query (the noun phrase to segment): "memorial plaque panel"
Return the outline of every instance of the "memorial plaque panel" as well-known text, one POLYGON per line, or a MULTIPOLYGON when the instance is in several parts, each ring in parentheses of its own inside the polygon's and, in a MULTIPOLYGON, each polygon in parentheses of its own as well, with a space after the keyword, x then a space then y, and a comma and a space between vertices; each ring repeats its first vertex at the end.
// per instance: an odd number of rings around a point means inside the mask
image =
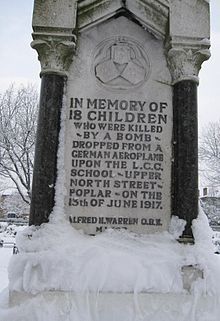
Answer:
POLYGON ((167 230, 171 211, 171 162, 172 152, 171 148, 172 128, 172 91, 170 73, 167 67, 163 41, 158 39, 135 23, 124 17, 120 17, 116 19, 111 19, 92 28, 82 31, 79 35, 76 55, 70 68, 67 86, 67 110, 65 149, 66 187, 67 191, 65 207, 68 218, 75 228, 82 229, 89 234, 95 234, 103 231, 107 228, 124 228, 139 233, 146 233, 167 230))

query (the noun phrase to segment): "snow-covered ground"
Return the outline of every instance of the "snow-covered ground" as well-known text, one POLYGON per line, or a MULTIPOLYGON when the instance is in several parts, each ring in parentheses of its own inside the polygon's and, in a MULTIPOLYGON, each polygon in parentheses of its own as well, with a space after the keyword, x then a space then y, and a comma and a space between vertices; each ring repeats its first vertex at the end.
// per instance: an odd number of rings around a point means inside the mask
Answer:
POLYGON ((0 247, 0 292, 5 288, 8 286, 8 268, 9 262, 13 254, 13 243, 15 243, 15 237, 17 232, 22 230, 27 226, 19 226, 13 225, 6 223, 0 222, 0 241, 3 240, 4 242, 8 242, 12 244, 7 244, 6 246, 0 247))
POLYGON ((169 232, 160 233, 152 235, 138 235, 124 231, 109 230, 95 237, 90 237, 73 229, 67 221, 58 218, 40 227, 29 227, 17 235, 17 244, 19 248, 19 254, 12 256, 9 266, 9 290, 28 294, 28 298, 24 303, 8 308, 8 294, 7 290, 0 293, 0 321, 56 321, 83 320, 87 321, 112 320, 117 321, 123 319, 130 321, 219 321, 220 309, 220 255, 215 255, 212 240, 212 233, 208 227, 205 215, 200 215, 193 225, 195 245, 186 245, 178 243, 176 239, 181 233, 185 222, 173 217, 169 232), (184 266, 193 266, 203 271, 203 277, 199 276, 191 282, 191 287, 188 291, 184 286, 182 275, 184 266))
POLYGON ((8 286, 8 270, 7 272, 9 261, 12 255, 12 248, 0 248, 0 292, 5 288, 8 286))

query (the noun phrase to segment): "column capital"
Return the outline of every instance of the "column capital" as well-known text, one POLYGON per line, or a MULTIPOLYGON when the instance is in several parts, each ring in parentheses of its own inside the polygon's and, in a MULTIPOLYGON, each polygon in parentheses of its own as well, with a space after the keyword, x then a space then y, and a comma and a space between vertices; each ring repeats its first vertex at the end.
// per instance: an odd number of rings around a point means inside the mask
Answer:
POLYGON ((32 24, 33 30, 33 41, 31 45, 38 53, 38 58, 41 64, 41 74, 54 74, 66 76, 73 56, 76 43, 76 37, 74 33, 76 26, 77 4, 77 0, 64 0, 60 1, 50 0, 34 0, 34 7, 32 24))
POLYGON ((192 43, 186 42, 176 43, 173 41, 170 42, 171 44, 167 53, 168 63, 171 74, 173 81, 173 85, 183 80, 190 80, 199 83, 199 79, 198 75, 201 68, 202 63, 210 58, 210 52, 209 50, 210 44, 208 39, 203 39, 192 43))
POLYGON ((71 63, 75 48, 76 44, 76 37, 73 35, 57 35, 49 33, 48 34, 42 33, 33 33, 33 37, 34 39, 31 44, 32 48, 36 49, 38 54, 38 58, 41 64, 41 75, 47 73, 52 74, 56 74, 66 76, 69 67, 71 63))

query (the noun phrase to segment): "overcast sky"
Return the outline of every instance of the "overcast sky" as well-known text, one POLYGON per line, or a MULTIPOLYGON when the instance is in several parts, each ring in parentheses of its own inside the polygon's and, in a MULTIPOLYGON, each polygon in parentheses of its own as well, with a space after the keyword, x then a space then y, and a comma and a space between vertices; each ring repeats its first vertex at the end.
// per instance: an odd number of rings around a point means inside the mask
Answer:
MULTIPOLYGON (((33 0, 0 0, 0 41, 1 45, 0 56, 0 91, 5 90, 11 82, 15 82, 16 84, 29 82, 34 83, 40 86, 39 74, 40 70, 40 65, 37 59, 37 53, 30 47, 32 27, 31 26, 33 0)), ((211 0, 211 51, 212 55, 211 59, 204 63, 200 75, 199 98, 199 125, 200 131, 208 122, 220 119, 220 108, 219 104, 220 84, 220 0, 211 0)))

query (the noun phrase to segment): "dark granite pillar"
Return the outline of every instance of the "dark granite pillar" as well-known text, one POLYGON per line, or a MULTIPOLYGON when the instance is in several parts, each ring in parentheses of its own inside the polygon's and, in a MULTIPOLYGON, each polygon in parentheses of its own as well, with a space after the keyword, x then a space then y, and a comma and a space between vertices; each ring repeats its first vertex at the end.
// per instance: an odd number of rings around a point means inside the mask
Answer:
POLYGON ((31 206, 29 224, 39 225, 43 223, 48 222, 48 218, 54 206, 54 200, 57 166, 57 158, 58 142, 60 127, 60 118, 62 103, 65 77, 57 74, 43 74, 42 78, 39 112, 37 135, 35 151, 34 171, 33 175, 32 192, 31 206))
POLYGON ((193 237, 191 227, 192 220, 196 218, 198 214, 198 137, 197 114, 197 86, 196 82, 189 80, 183 80, 174 85, 173 107, 174 111, 173 115, 174 133, 174 145, 173 149, 174 153, 174 160, 172 176, 173 193, 172 194, 172 214, 177 216, 182 219, 186 220, 187 224, 184 232, 182 236, 182 240, 193 240, 193 237))

